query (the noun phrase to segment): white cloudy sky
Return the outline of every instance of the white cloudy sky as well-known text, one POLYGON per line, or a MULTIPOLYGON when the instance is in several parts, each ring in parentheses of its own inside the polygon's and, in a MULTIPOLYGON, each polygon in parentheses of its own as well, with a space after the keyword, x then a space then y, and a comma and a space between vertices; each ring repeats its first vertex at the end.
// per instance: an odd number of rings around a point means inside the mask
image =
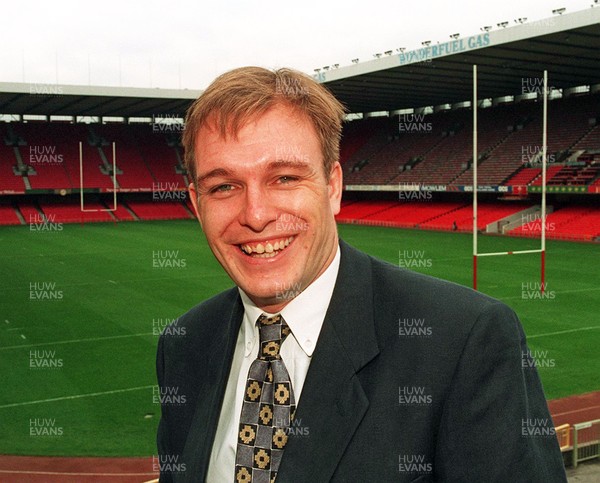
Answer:
POLYGON ((465 36, 480 33, 480 27, 523 17, 533 20, 551 17, 553 8, 565 7, 570 12, 589 8, 594 0, 419 0, 408 2, 397 0, 349 0, 332 2, 309 0, 294 2, 266 0, 51 0, 21 0, 2 3, 0 24, 0 82, 21 82, 148 87, 202 89, 217 75, 231 68, 250 64, 271 67, 290 66, 312 74, 314 68, 337 63, 347 66, 353 58, 372 59, 374 53, 401 47, 418 48, 422 40, 445 41, 455 32, 465 36))

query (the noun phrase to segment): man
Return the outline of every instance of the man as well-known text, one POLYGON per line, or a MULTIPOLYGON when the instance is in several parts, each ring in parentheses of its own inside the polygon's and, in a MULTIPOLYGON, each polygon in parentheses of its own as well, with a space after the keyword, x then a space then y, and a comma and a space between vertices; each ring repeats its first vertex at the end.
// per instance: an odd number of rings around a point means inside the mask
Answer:
POLYGON ((343 108, 325 88, 302 74, 285 68, 274 72, 252 66, 231 71, 218 78, 189 109, 183 141, 188 170, 193 180, 188 190, 212 252, 237 286, 200 304, 179 319, 177 324, 186 328, 185 337, 160 337, 156 368, 161 391, 175 390, 187 397, 184 405, 163 404, 158 440, 162 482, 276 481, 280 483, 428 481, 453 482, 565 482, 564 468, 537 372, 531 362, 522 328, 515 314, 504 304, 466 288, 395 267, 358 251, 338 239, 334 215, 339 212, 342 189, 342 172, 338 159, 343 108), (415 320, 423 330, 414 336, 415 320))

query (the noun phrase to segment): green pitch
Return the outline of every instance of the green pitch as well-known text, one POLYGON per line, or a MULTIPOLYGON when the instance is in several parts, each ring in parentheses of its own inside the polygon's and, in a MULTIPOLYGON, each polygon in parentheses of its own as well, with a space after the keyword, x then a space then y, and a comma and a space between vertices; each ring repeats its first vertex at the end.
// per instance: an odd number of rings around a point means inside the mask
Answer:
MULTIPOLYGON (((0 264, 3 276, 0 282, 0 364, 2 371, 2 389, 0 393, 0 454, 134 456, 155 454, 155 433, 160 411, 153 390, 155 384, 154 361, 158 332, 167 323, 207 297, 232 285, 212 256, 197 223, 189 221, 64 225, 60 231, 32 231, 27 227, 0 227, 0 264)), ((540 372, 548 399, 600 389, 600 361, 596 355, 600 342, 600 289, 598 285, 597 268, 600 246, 589 244, 548 242, 546 296, 539 292, 539 254, 480 258, 479 290, 506 302, 516 310, 524 325, 532 352, 540 359, 540 372)), ((349 243, 393 263, 470 286, 472 277, 471 236, 461 234, 341 225, 339 234, 349 243)), ((518 250, 540 247, 537 240, 496 237, 480 237, 480 252, 518 250)))

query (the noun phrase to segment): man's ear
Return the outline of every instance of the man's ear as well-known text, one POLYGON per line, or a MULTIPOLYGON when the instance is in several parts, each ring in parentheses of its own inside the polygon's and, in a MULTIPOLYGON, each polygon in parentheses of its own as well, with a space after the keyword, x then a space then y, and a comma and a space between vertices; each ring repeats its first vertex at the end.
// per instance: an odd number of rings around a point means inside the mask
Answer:
POLYGON ((188 187, 188 190, 191 201, 197 218, 201 226, 202 226, 202 222, 199 214, 198 203, 198 199, 197 194, 194 183, 190 183, 188 187))
POLYGON ((328 186, 330 204, 333 215, 337 215, 340 211, 342 194, 343 188, 343 174, 341 166, 339 162, 336 162, 333 166, 330 175, 328 186))

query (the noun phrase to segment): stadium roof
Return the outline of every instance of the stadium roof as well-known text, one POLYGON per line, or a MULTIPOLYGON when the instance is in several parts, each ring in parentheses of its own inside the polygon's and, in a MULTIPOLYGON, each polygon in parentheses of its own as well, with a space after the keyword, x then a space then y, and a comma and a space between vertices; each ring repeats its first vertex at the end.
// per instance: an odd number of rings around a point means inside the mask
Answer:
MULTIPOLYGON (((330 88, 352 113, 399 110, 400 109, 458 103, 470 100, 472 96, 472 65, 477 63, 479 98, 491 98, 520 94, 541 89, 539 82, 544 69, 548 70, 550 87, 561 88, 600 84, 600 7, 504 28, 500 27, 473 36, 453 39, 447 42, 431 44, 420 49, 398 52, 369 61, 320 72, 315 77, 330 88)), ((0 114, 23 114, 126 117, 183 116, 189 105, 202 91, 194 90, 108 87, 21 83, 0 83, 0 114)))
POLYGON ((457 103, 470 100, 472 96, 472 65, 477 63, 479 99, 523 94, 523 90, 535 91, 536 84, 542 78, 544 69, 548 69, 549 85, 555 88, 567 88, 576 86, 600 84, 600 7, 508 27, 499 27, 473 36, 454 39, 443 43, 431 44, 420 49, 394 53, 370 61, 320 72, 314 77, 329 87, 337 98, 346 104, 350 112, 390 111, 399 109, 457 103))
POLYGON ((188 90, 111 87, 24 83, 0 83, 0 114, 20 114, 83 116, 146 117, 161 116, 183 117, 190 103, 200 95, 201 90, 188 90))

